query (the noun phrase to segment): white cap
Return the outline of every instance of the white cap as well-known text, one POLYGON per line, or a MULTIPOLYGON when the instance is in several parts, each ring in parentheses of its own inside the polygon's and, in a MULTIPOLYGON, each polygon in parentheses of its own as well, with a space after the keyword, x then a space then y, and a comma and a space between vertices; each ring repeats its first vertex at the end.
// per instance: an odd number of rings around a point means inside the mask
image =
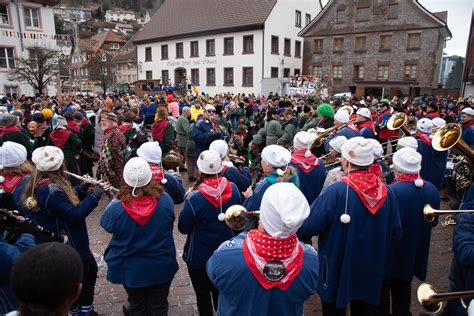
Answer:
POLYGON ((470 115, 474 115, 474 109, 471 108, 471 107, 468 107, 464 108, 461 112, 461 113, 465 113, 470 115))
POLYGON ((349 116, 348 112, 345 110, 339 110, 335 113, 334 118, 334 120, 336 120, 342 123, 344 123, 348 122, 350 117, 349 116))
POLYGON ((341 150, 344 143, 347 142, 347 138, 344 136, 337 136, 335 137, 329 141, 329 146, 335 150, 336 152, 341 153, 341 150))
POLYGON ((369 109, 367 108, 361 108, 357 110, 356 114, 359 115, 360 115, 369 119, 371 119, 371 113, 369 109))
POLYGON ((393 156, 393 164, 394 168, 405 174, 417 174, 421 168, 422 157, 415 149, 408 147, 397 150, 393 156))
POLYGON ((0 170, 4 167, 13 167, 18 166, 25 162, 27 157, 27 151, 25 147, 21 144, 9 141, 5 141, 0 148, 0 170))
POLYGON ((58 115, 56 119, 56 126, 59 127, 63 127, 67 126, 67 120, 62 116, 58 115))
POLYGON ((212 175, 215 175, 221 172, 223 168, 222 160, 219 153, 215 151, 211 150, 206 150, 201 153, 198 158, 197 163, 198 169, 199 169, 201 173, 212 175))
POLYGON ((369 139, 366 139, 362 137, 353 137, 346 142, 342 147, 341 152, 342 156, 351 163, 358 166, 370 166, 374 160, 373 147, 369 139))
POLYGON ((404 148, 406 147, 415 149, 415 151, 418 147, 418 144, 417 139, 411 136, 404 136, 406 137, 399 138, 397 142, 397 145, 404 148))
POLYGON ((158 141, 153 141, 155 142, 147 142, 142 144, 137 150, 137 155, 145 160, 149 163, 151 163, 160 164, 161 162, 162 155, 162 151, 158 141))
POLYGON ((215 111, 216 110, 214 106, 210 104, 207 104, 205 107, 205 109, 206 111, 211 110, 215 111))
POLYGON ((286 238, 296 233, 310 213, 310 208, 306 198, 303 194, 293 183, 282 182, 271 185, 265 192, 262 198, 260 210, 260 220, 266 232, 271 236, 277 238, 286 238))
POLYGON ((220 155, 221 159, 222 159, 227 156, 229 148, 228 144, 223 140, 219 139, 214 141, 210 144, 209 149, 210 150, 216 151, 220 155))
POLYGON ((295 150, 299 150, 308 149, 312 144, 315 138, 314 135, 306 131, 301 131, 297 133, 296 133, 293 139, 293 146, 295 150))
POLYGON ((138 157, 134 157, 129 160, 125 165, 123 171, 123 176, 125 183, 131 187, 136 188, 143 187, 150 183, 152 176, 152 172, 150 167, 148 163, 145 159, 138 157))
POLYGON ((384 151, 383 150, 383 146, 377 140, 373 139, 369 139, 373 148, 374 159, 380 159, 383 155, 384 151))
POLYGON ((40 171, 55 171, 61 168, 62 164, 64 160, 64 155, 61 149, 57 147, 53 146, 44 146, 37 149, 33 151, 32 156, 32 160, 36 167, 40 171))
POLYGON ((432 123, 434 128, 439 128, 444 126, 445 124, 446 126, 446 121, 444 119, 437 117, 436 117, 432 119, 432 123))
POLYGON ((417 129, 423 133, 429 134, 432 132, 433 124, 431 120, 427 118, 421 118, 417 123, 417 129))
POLYGON ((360 100, 359 103, 363 105, 367 104, 366 103, 364 100, 360 100))
POLYGON ((280 167, 284 167, 288 165, 288 164, 291 160, 291 153, 285 148, 281 146, 277 145, 270 145, 265 147, 262 151, 261 157, 269 166, 277 168, 280 167))

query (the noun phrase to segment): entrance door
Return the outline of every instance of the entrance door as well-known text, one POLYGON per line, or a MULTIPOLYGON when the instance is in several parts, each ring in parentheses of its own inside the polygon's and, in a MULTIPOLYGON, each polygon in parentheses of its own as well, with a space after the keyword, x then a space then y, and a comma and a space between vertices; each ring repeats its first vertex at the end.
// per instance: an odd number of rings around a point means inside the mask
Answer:
POLYGON ((176 68, 175 71, 175 86, 179 87, 180 85, 180 84, 184 86, 186 81, 186 69, 184 68, 176 68))

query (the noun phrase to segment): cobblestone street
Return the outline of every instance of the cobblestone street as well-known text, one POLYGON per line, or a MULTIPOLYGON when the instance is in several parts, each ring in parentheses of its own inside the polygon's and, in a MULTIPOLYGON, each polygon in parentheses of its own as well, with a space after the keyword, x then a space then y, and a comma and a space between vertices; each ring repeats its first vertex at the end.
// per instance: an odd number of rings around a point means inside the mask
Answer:
MULTIPOLYGON (((126 301, 127 295, 122 286, 109 283, 106 279, 106 265, 102 256, 111 236, 99 226, 99 219, 108 202, 107 198, 103 198, 97 209, 87 218, 91 247, 99 266, 94 305, 96 311, 101 315, 122 315, 122 304, 126 301)), ((177 253, 177 258, 180 268, 172 283, 168 300, 170 305, 169 316, 182 315, 198 315, 195 295, 187 271, 186 266, 181 257, 185 241, 185 236, 179 233, 176 227, 176 219, 174 234, 177 253)), ((448 286, 448 276, 452 255, 451 249, 452 227, 442 227, 438 225, 433 231, 431 245, 427 281, 438 286, 441 291, 446 291, 448 286)), ((312 296, 307 301, 305 305, 305 315, 322 315, 319 298, 312 296)), ((412 315, 419 315, 423 310, 416 300, 416 288, 421 283, 417 281, 413 283, 412 296, 412 315)), ((177 218, 182 205, 176 205, 175 212, 177 218)))

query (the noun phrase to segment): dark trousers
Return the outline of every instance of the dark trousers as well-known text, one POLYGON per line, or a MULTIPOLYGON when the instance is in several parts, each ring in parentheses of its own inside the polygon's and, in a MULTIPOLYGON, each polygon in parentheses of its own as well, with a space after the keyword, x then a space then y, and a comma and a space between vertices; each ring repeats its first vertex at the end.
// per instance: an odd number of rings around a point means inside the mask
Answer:
POLYGON ((141 288, 130 288, 124 285, 124 287, 128 295, 128 300, 130 304, 128 311, 128 315, 133 316, 133 315, 154 316, 164 316, 168 315, 168 297, 171 281, 165 283, 141 288))
POLYGON ((94 257, 92 257, 84 261, 83 262, 84 275, 81 293, 78 299, 72 306, 72 308, 79 308, 82 306, 86 306, 93 305, 94 297, 94 293, 95 287, 98 271, 98 267, 94 257))
POLYGON ((217 310, 218 300, 218 290, 214 287, 212 283, 208 277, 205 269, 193 269, 188 266, 188 271, 191 279, 192 285, 196 294, 197 302, 198 309, 200 316, 213 316, 213 303, 214 305, 214 310, 217 310))
POLYGON ((382 291, 380 307, 380 315, 405 316, 411 316, 410 308, 411 302, 411 282, 407 281, 403 281, 399 279, 392 279, 390 285, 385 285, 382 287, 382 291), (390 315, 390 307, 393 309, 390 315))
MULTIPOLYGON (((350 316, 379 316, 378 306, 374 305, 371 305, 365 302, 356 300, 350 302, 350 316)), ((346 308, 337 308, 335 302, 329 303, 322 301, 322 306, 323 316, 346 316, 346 308)))

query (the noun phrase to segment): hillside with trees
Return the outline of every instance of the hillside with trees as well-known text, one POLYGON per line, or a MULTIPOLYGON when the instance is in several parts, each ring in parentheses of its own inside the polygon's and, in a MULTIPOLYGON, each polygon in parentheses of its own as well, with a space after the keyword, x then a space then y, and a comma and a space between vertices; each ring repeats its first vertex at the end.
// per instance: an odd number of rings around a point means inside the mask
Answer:
POLYGON ((100 7, 103 12, 108 9, 115 8, 119 8, 128 10, 132 10, 138 12, 142 12, 151 9, 155 9, 159 7, 165 0, 62 0, 60 5, 71 6, 81 6, 95 8, 100 7))

